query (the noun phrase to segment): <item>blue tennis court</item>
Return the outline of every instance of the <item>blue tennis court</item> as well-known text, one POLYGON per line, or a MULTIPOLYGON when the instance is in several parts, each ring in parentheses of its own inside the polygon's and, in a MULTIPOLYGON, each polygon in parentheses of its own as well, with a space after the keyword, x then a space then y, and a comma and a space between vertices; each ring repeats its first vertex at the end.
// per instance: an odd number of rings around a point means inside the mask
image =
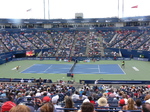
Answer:
POLYGON ((126 74, 124 72, 118 64, 89 64, 91 65, 83 64, 77 64, 75 68, 74 67, 74 72, 72 73, 79 74, 126 74))
MULTIPOLYGON (((73 70, 73 73, 76 74, 125 74, 125 73, 122 69, 118 64, 76 64, 73 70)), ((22 73, 29 73, 50 74, 64 74, 68 73, 73 65, 74 64, 34 64, 34 65, 28 68, 21 72, 22 73)))

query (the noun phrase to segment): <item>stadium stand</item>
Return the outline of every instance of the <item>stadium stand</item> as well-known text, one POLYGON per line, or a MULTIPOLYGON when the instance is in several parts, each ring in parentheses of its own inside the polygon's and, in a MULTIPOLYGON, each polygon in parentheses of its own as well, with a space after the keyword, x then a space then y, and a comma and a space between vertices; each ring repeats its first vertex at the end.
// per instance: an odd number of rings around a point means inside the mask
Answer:
MULTIPOLYGON (((140 25, 138 18, 129 18, 125 19, 113 18, 103 18, 87 20, 83 20, 75 19, 67 21, 63 19, 51 20, 36 20, 32 19, 26 20, 22 20, 22 24, 21 28, 17 28, 10 24, 9 20, 3 19, 0 22, 0 24, 4 25, 2 29, 0 29, 0 64, 4 63, 8 60, 12 60, 14 54, 20 58, 24 56, 19 54, 24 54, 29 50, 34 50, 36 55, 33 57, 51 58, 74 59, 79 59, 84 57, 85 59, 94 57, 101 59, 101 58, 110 57, 129 58, 131 54, 136 58, 144 54, 144 57, 150 60, 150 54, 149 56, 150 46, 150 39, 149 24, 150 18, 148 15, 147 17, 143 17, 143 21, 140 21, 140 25), (35 21, 41 21, 43 25, 38 25, 35 21), (44 28, 45 24, 50 24, 49 28, 44 28), (117 27, 117 23, 118 24, 122 25, 124 22, 123 27, 117 27), (28 21, 31 24, 23 24, 28 21), (71 23, 67 22, 69 21, 74 21, 71 23), (9 23, 9 25, 5 25, 5 24, 9 23)), ((100 112, 121 111, 142 112, 142 104, 150 103, 149 87, 145 85, 139 86, 135 86, 130 84, 149 84, 149 81, 130 81, 122 80, 112 83, 121 84, 126 84, 124 85, 116 85, 114 84, 110 85, 110 81, 98 80, 98 84, 94 84, 94 80, 81 80, 79 86, 71 82, 66 83, 61 80, 57 83, 54 82, 50 79, 26 79, 12 78, 0 78, 0 99, 1 109, 2 111, 7 104, 7 107, 12 107, 6 102, 9 101, 18 105, 25 105, 32 108, 35 112, 39 110, 43 105, 51 101, 55 107, 56 112, 60 111, 64 112, 80 110, 81 105, 86 101, 94 104, 95 111, 100 112), (70 98, 70 102, 73 103, 71 107, 66 108, 66 96, 70 98), (128 105, 132 102, 132 109, 128 105)), ((76 63, 74 63, 69 72, 72 74, 73 69, 76 63)))
MULTIPOLYGON (((9 100, 8 98, 10 94, 15 104, 23 104, 29 106, 31 106, 36 110, 44 104, 44 101, 49 102, 53 101, 52 102, 56 101, 58 106, 59 105, 61 106, 58 108, 54 108, 57 110, 78 110, 84 101, 85 102, 89 102, 92 100, 88 100, 88 96, 92 96, 91 97, 95 103, 94 102, 94 107, 96 111, 102 111, 100 112, 107 111, 116 111, 123 110, 124 106, 124 105, 128 104, 127 101, 132 98, 135 102, 138 100, 142 103, 141 104, 137 109, 139 110, 134 110, 131 112, 140 112, 141 110, 142 104, 144 104, 144 102, 149 102, 149 90, 148 86, 135 86, 123 85, 119 87, 110 85, 94 85, 92 86, 88 85, 84 85, 78 88, 73 85, 54 84, 48 85, 43 84, 37 85, 34 83, 29 85, 25 83, 1 83, 1 88, 3 88, 3 90, 1 90, 0 98, 2 109, 6 101, 10 101, 9 100), (74 103, 73 102, 75 108, 63 108, 65 104, 65 96, 70 97, 74 103), (36 104, 37 103, 33 103, 38 100, 40 100, 41 104, 37 109, 36 104)), ((136 104, 135 107, 136 109, 136 104)))
POLYGON ((43 50, 43 56, 48 53, 50 57, 56 57, 54 56, 65 57, 71 57, 69 56, 80 57, 89 56, 91 55, 96 57, 97 56, 101 56, 104 49, 110 48, 123 49, 138 50, 149 51, 149 39, 150 41, 149 35, 149 31, 141 32, 143 31, 131 30, 126 30, 120 31, 122 30, 118 31, 108 31, 110 32, 102 31, 69 31, 71 32, 65 31, 53 31, 49 34, 41 32, 35 33, 37 32, 24 33, 18 32, 20 33, 13 33, 1 34, 1 38, 2 42, 1 46, 3 49, 2 53, 3 52, 14 51, 31 50, 37 50, 35 49, 43 50))
POLYGON ((56 57, 54 56, 64 57, 68 57, 72 56, 77 57, 91 56, 89 55, 96 56, 100 56, 103 51, 103 49, 110 48, 125 49, 136 50, 140 50, 149 51, 149 40, 150 40, 148 32, 143 32, 135 31, 131 30, 133 31, 121 31, 114 33, 116 32, 111 31, 106 34, 106 32, 99 31, 89 32, 51 32, 51 34, 42 34, 46 36, 45 37, 40 35, 39 34, 43 32, 35 33, 26 33, 22 34, 18 33, 11 34, 1 34, 1 38, 2 42, 1 46, 3 49, 2 53, 3 52, 13 51, 30 50, 43 49, 43 55, 49 54, 50 57, 56 57), (105 39, 107 35, 109 38, 105 39), (49 38, 49 40, 46 40, 45 38, 49 38), (43 41, 43 40, 45 40, 47 41, 43 41), (44 49, 46 49, 48 50, 44 50, 44 49), (14 40, 12 41, 9 40, 14 40))

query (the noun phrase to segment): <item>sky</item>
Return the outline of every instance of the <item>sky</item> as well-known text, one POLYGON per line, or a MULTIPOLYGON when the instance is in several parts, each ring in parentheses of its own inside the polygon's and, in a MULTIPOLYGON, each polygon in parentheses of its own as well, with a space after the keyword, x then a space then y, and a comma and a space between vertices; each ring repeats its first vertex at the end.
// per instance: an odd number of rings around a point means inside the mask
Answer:
MULTIPOLYGON (((96 18, 115 17, 121 17, 142 16, 150 15, 149 12, 150 8, 149 6, 150 0, 124 0, 124 7, 124 11, 122 11, 122 0, 49 0, 49 12, 48 9, 48 0, 45 0, 45 19, 74 19, 75 17, 75 13, 83 13, 83 18, 96 18), (130 7, 135 6, 138 5, 138 8, 132 8, 130 7), (119 1, 119 11, 118 8, 118 1, 119 1)), ((32 19, 30 18, 39 19, 44 19, 44 7, 43 0, 0 0, 0 18, 8 18, 27 19, 32 19), (32 10, 27 12, 28 8, 32 10)))

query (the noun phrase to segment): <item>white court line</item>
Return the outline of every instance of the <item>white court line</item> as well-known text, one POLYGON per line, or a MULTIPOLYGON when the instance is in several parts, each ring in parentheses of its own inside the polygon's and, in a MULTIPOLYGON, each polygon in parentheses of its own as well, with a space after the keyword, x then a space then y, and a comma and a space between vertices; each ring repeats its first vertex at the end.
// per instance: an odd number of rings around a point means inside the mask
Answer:
POLYGON ((126 74, 122 68, 121 68, 119 64, 117 64, 121 70, 122 70, 124 74, 126 74))
POLYGON ((34 64, 30 66, 20 72, 20 73, 24 71, 33 66, 37 64, 34 64))
POLYGON ((63 69, 71 69, 69 68, 60 68, 63 69))
POLYGON ((52 65, 51 65, 45 70, 43 71, 45 72, 49 69, 50 69, 52 65))
POLYGON ((100 70, 100 66, 98 64, 98 69, 99 73, 101 73, 100 70))
POLYGON ((77 68, 76 66, 76 69, 98 69, 96 68, 77 68))
POLYGON ((89 73, 81 72, 75 72, 73 73, 84 74, 95 74, 93 73, 99 74, 99 72, 89 72, 91 73, 87 72, 89 73))
POLYGON ((82 74, 80 73, 84 74, 86 72, 72 72, 75 73, 82 74))
POLYGON ((132 67, 135 71, 139 71, 140 70, 135 67, 132 67))
POLYGON ((92 72, 89 74, 92 74, 96 73, 97 74, 98 73, 99 75, 99 72, 92 72))
POLYGON ((28 71, 29 73, 33 73, 37 71, 28 71))
MULTIPOLYGON (((43 73, 35 73, 38 74, 66 74, 66 72, 64 73, 53 73, 55 72, 50 73, 46 73, 42 72, 43 73)), ((29 72, 28 74, 30 74, 29 72)))
POLYGON ((98 69, 96 68, 86 68, 89 69, 98 69))

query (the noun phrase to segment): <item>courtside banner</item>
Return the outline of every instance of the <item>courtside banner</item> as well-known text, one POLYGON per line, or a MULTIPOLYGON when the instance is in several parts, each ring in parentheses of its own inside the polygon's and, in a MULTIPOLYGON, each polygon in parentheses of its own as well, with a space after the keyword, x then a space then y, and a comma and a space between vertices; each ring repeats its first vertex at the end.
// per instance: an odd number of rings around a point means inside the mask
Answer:
POLYGON ((146 58, 135 58, 137 57, 133 58, 135 60, 144 61, 148 61, 148 59, 146 58))

